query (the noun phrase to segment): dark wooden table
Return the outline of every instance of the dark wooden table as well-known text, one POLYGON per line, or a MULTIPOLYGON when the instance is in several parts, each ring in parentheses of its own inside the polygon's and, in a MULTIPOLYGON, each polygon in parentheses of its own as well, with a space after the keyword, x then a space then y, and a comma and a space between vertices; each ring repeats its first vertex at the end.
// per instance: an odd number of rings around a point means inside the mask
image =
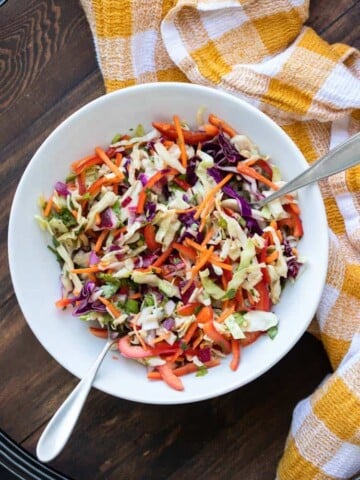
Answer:
MULTIPOLYGON (((0 296, 1 300, 0 357, 0 428, 32 454, 40 434, 57 407, 76 384, 76 379, 56 363, 40 345, 29 329, 20 311, 11 285, 7 260, 7 226, 11 201, 20 177, 35 151, 51 131, 72 112, 105 92, 97 65, 90 31, 79 3, 74 0, 9 0, 0 9, 0 196, 1 200, 0 223, 0 296)), ((75 479, 222 479, 269 479, 274 477, 276 466, 282 452, 295 404, 310 393, 331 369, 320 343, 306 333, 292 351, 267 374, 239 390, 215 399, 191 405, 162 407, 137 404, 111 397, 97 390, 92 391, 77 427, 66 449, 52 464, 57 470, 75 479)), ((309 23, 328 41, 360 45, 359 31, 360 0, 312 0, 309 23)))

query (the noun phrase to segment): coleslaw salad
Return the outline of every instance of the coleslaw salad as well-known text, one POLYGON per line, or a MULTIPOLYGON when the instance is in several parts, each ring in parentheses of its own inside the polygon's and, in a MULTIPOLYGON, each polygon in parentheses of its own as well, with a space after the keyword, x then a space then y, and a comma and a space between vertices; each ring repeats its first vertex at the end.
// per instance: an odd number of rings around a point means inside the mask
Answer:
POLYGON ((171 124, 153 122, 153 129, 146 134, 140 125, 131 135, 116 134, 107 150, 96 146, 95 153, 73 163, 67 180, 57 182, 49 199, 40 201, 42 213, 37 218, 41 226, 51 234, 52 242, 50 248, 57 257, 61 267, 62 296, 55 304, 60 308, 72 308, 73 315, 89 323, 91 333, 107 338, 107 326, 120 337, 118 347, 123 356, 141 362, 146 366, 148 378, 154 380, 162 379, 175 390, 183 390, 181 375, 194 372, 197 376, 206 375, 208 368, 217 366, 227 354, 233 355, 229 366, 236 371, 240 362, 241 348, 252 343, 265 333, 273 339, 278 329, 278 317, 270 310, 279 300, 286 280, 296 278, 302 263, 298 256, 297 244, 303 233, 299 207, 295 197, 288 195, 258 210, 250 204, 283 186, 279 171, 246 136, 239 134, 222 120, 212 114, 195 132, 175 115, 171 124))

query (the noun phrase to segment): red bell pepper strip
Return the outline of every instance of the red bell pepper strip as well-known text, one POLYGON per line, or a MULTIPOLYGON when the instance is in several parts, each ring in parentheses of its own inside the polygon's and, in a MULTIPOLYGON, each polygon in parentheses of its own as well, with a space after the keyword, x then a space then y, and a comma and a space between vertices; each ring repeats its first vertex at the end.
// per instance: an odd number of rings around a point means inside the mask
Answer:
POLYGON ((269 178, 269 180, 272 180, 273 176, 273 171, 271 167, 268 162, 263 159, 259 159, 257 160, 256 160, 252 166, 252 167, 257 166, 262 170, 263 175, 269 178))
POLYGON ((124 357, 131 358, 144 358, 152 356, 154 356, 152 349, 146 350, 143 347, 139 346, 133 346, 130 344, 130 340, 128 336, 123 336, 118 342, 118 348, 120 352, 124 357))
POLYGON ((210 306, 204 306, 197 315, 196 318, 198 323, 204 324, 205 323, 213 320, 214 315, 213 308, 210 306))
POLYGON ((158 371, 159 371, 162 378, 170 387, 176 390, 180 391, 184 390, 184 387, 182 382, 180 378, 175 375, 169 365, 165 364, 157 367, 158 371))
POLYGON ((181 316, 189 316, 195 313, 200 306, 201 308, 201 304, 198 302, 194 302, 196 303, 190 303, 186 305, 180 306, 181 307, 177 308, 176 313, 181 316))
POLYGON ((212 321, 208 321, 202 325, 202 327, 205 333, 208 337, 212 339, 215 344, 220 346, 223 352, 223 353, 228 354, 231 352, 231 345, 229 341, 215 329, 215 328, 212 321))
POLYGON ((184 180, 180 178, 176 177, 174 177, 173 181, 184 190, 186 191, 190 189, 191 187, 191 185, 189 184, 184 180))
POLYGON ((144 230, 143 230, 145 242, 150 251, 154 251, 161 247, 161 246, 162 245, 155 241, 156 231, 154 225, 150 224, 147 224, 144 228, 144 230))
POLYGON ((94 336, 105 339, 106 338, 108 338, 108 333, 107 329, 100 328, 94 327, 89 327, 89 330, 94 336))
POLYGON ((257 310, 266 311, 270 311, 272 304, 270 297, 269 289, 267 284, 263 278, 254 288, 258 291, 260 297, 258 302, 256 303, 255 308, 257 310))
POLYGON ((290 231, 295 237, 300 238, 303 236, 303 229, 302 222, 298 214, 294 212, 290 206, 291 205, 284 205, 283 207, 285 211, 289 214, 289 218, 282 219, 278 221, 278 224, 279 228, 288 227, 290 231))
POLYGON ((239 365, 240 361, 240 344, 239 340, 233 339, 231 341, 231 345, 233 357, 230 363, 230 368, 234 371, 236 371, 239 365))
MULTIPOLYGON (((213 132, 208 133, 204 131, 190 131, 182 129, 184 140, 186 144, 191 145, 198 145, 199 143, 203 143, 212 139, 214 136, 213 132)), ((156 122, 151 123, 155 129, 156 128, 162 135, 171 140, 176 141, 178 137, 177 131, 173 125, 164 123, 156 122)))
POLYGON ((247 346, 255 342, 263 333, 264 332, 258 331, 254 332, 245 332, 246 339, 241 339, 240 342, 241 346, 247 346))

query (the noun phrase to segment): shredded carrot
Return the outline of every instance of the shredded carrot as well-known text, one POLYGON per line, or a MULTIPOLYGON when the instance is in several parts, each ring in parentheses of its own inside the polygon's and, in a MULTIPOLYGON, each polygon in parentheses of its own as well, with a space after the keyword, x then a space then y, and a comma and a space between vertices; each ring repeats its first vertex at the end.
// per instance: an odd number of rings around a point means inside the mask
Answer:
POLYGON ((192 348, 195 349, 198 347, 201 342, 203 338, 203 336, 201 332, 200 332, 196 339, 193 341, 192 348))
POLYGON ((223 323, 226 319, 227 318, 234 313, 235 309, 235 307, 233 306, 226 308, 222 313, 217 319, 216 321, 219 323, 223 323))
POLYGON ((178 251, 184 256, 191 259, 191 260, 195 261, 196 257, 196 251, 191 248, 178 243, 174 243, 173 245, 174 249, 175 249, 178 251))
POLYGON ((236 371, 239 365, 240 357, 240 341, 238 340, 232 339, 231 341, 232 353, 233 357, 230 364, 230 368, 234 371, 236 371))
POLYGON ((174 146, 174 142, 171 140, 165 140, 164 139, 163 144, 166 148, 170 148, 173 144, 174 146))
POLYGON ((213 114, 209 114, 209 123, 219 128, 220 128, 231 137, 233 137, 238 134, 237 133, 235 129, 234 129, 227 123, 213 114))
POLYGON ((138 293, 134 293, 129 295, 128 298, 131 299, 138 299, 142 297, 142 295, 139 291, 138 293))
POLYGON ((261 174, 251 167, 245 165, 241 162, 239 162, 237 166, 237 169, 239 173, 249 176, 255 179, 260 181, 274 190, 279 190, 280 187, 276 184, 261 174))
POLYGON ((205 124, 200 127, 199 130, 202 131, 202 130, 211 135, 214 137, 217 135, 218 135, 219 131, 218 127, 215 126, 209 123, 207 124, 205 124))
POLYGON ((270 224, 270 228, 271 227, 275 230, 277 230, 278 226, 277 228, 277 222, 275 220, 271 220, 270 224))
POLYGON ((182 165, 186 168, 187 166, 187 156, 185 144, 183 131, 182 131, 179 117, 175 114, 173 118, 174 124, 178 138, 178 145, 180 149, 180 157, 182 165))
POLYGON ((225 291, 227 290, 228 282, 225 275, 223 274, 222 273, 221 280, 222 286, 225 291))
MULTIPOLYGON (((181 367, 175 368, 172 372, 177 376, 182 376, 191 373, 197 372, 199 369, 194 363, 190 363, 181 367)), ((217 366, 220 364, 220 360, 216 359, 205 362, 204 363, 205 367, 210 368, 217 366)))
POLYGON ((174 354, 169 361, 172 363, 176 361, 181 355, 183 352, 184 351, 180 348, 178 348, 174 354))
POLYGON ((211 198, 232 178, 233 174, 234 173, 229 173, 226 177, 208 192, 205 196, 203 200, 198 207, 197 211, 194 216, 195 219, 198 219, 200 216, 205 207, 208 206, 208 203, 211 198))
POLYGON ((232 266, 228 264, 221 261, 218 261, 218 257, 213 255, 210 258, 210 262, 214 265, 219 267, 223 269, 223 270, 232 271, 232 266))
POLYGON ((195 332, 198 327, 198 325, 196 321, 189 326, 189 327, 184 337, 184 342, 188 345, 195 332))
POLYGON ((299 206, 295 203, 290 203, 289 206, 293 212, 297 214, 298 215, 300 215, 301 212, 299 206))
POLYGON ((119 228, 112 231, 112 233, 114 238, 118 236, 119 234, 124 233, 127 229, 127 227, 125 226, 120 228, 119 228))
POLYGON ((210 228, 205 236, 203 242, 202 240, 201 246, 205 247, 210 240, 214 234, 214 228, 210 228))
POLYGON ((109 230, 105 229, 106 230, 102 230, 96 242, 94 249, 94 250, 97 254, 100 250, 102 245, 105 240, 105 239, 109 233, 109 230))
POLYGON ((159 372, 154 370, 155 371, 149 371, 147 374, 147 378, 153 380, 161 380, 162 378, 159 372))
POLYGON ((85 268, 81 268, 73 269, 72 268, 71 273, 78 274, 82 274, 95 273, 99 271, 99 267, 97 265, 93 265, 93 266, 85 268))
POLYGON ((148 348, 144 341, 141 337, 136 327, 135 323, 133 323, 132 326, 134 332, 141 346, 142 346, 146 351, 148 348))
POLYGON ((119 167, 121 166, 122 159, 123 157, 121 153, 119 152, 116 153, 115 162, 116 166, 119 167))
POLYGON ((265 258, 265 263, 269 264, 274 262, 279 256, 279 252, 276 250, 275 250, 265 258))
POLYGON ((73 162, 71 165, 71 169, 74 171, 79 169, 90 160, 97 158, 93 155, 89 155, 87 156, 82 158, 78 160, 73 162))
POLYGON ((112 302, 105 298, 100 296, 98 298, 105 306, 109 312, 114 318, 118 318, 121 314, 121 310, 120 312, 118 309, 112 302))
POLYGON ((153 264, 152 267, 160 267, 167 259, 170 255, 174 247, 173 248, 173 244, 171 244, 168 248, 168 249, 163 252, 153 264))
POLYGON ((134 271, 145 273, 156 273, 158 274, 162 272, 162 269, 153 265, 145 268, 138 268, 134 271))
POLYGON ((111 161, 102 148, 96 146, 95 151, 98 156, 109 168, 121 181, 125 178, 124 175, 115 164, 111 161))
POLYGON ((282 231, 278 229, 277 228, 276 233, 281 244, 283 241, 283 236, 281 232, 282 231))
POLYGON ((58 308, 65 308, 74 301, 68 298, 62 298, 55 302, 55 306, 58 308))
POLYGON ((43 213, 45 217, 48 217, 51 211, 53 204, 53 194, 49 199, 47 203, 43 213))
POLYGON ((251 166, 255 164, 258 161, 255 159, 249 159, 242 162, 242 163, 247 166, 251 166))
POLYGON ((192 208, 182 209, 175 209, 175 211, 177 214, 186 213, 197 210, 197 207, 190 207, 192 208))
POLYGON ((139 198, 136 211, 137 214, 142 214, 144 211, 146 199, 146 190, 142 190, 139 195, 139 198))
POLYGON ((96 279, 97 281, 95 274, 93 273, 89 273, 87 274, 89 279, 89 280, 95 283, 96 283, 96 279))
MULTIPOLYGON (((212 254, 209 260, 209 261, 215 265, 220 267, 225 270, 232 271, 232 266, 221 261, 220 256, 219 258, 216 254, 212 254)), ((189 238, 185 238, 185 244, 186 244, 201 252, 203 252, 207 251, 206 247, 201 245, 194 241, 189 238)))
POLYGON ((204 252, 201 252, 201 255, 200 255, 197 263, 192 267, 191 272, 191 277, 181 292, 185 293, 191 285, 196 275, 200 270, 209 260, 213 252, 214 248, 212 245, 209 249, 204 252))
POLYGON ((77 214, 78 214, 77 210, 73 209, 72 211, 71 209, 71 212, 74 218, 77 219, 77 214))
POLYGON ((103 177, 99 177, 94 183, 90 185, 87 191, 89 193, 92 195, 96 195, 100 190, 102 186, 110 185, 115 183, 119 183, 121 180, 117 177, 111 178, 103 177))
POLYGON ((165 333, 167 334, 164 334, 158 337, 153 340, 153 344, 154 342, 155 344, 165 340, 169 337, 169 333, 165 333))
POLYGON ((101 223, 101 217, 99 212, 97 212, 95 216, 95 224, 98 225, 101 223))

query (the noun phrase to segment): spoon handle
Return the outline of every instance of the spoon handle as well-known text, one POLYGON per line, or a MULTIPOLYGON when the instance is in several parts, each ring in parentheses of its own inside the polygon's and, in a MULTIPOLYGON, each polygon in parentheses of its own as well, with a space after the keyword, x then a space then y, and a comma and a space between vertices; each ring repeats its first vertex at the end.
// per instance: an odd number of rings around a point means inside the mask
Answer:
POLYGON ((91 387, 95 376, 101 363, 113 342, 108 341, 99 355, 95 362, 83 378, 69 395, 59 408, 50 421, 43 432, 38 442, 36 453, 40 461, 45 462, 49 462, 59 454, 65 445, 71 434, 76 423, 91 387))
POLYGON ((340 145, 339 145, 313 164, 307 169, 285 185, 279 190, 270 195, 257 203, 260 207, 286 194, 310 184, 345 170, 360 163, 360 133, 358 133, 340 145))

